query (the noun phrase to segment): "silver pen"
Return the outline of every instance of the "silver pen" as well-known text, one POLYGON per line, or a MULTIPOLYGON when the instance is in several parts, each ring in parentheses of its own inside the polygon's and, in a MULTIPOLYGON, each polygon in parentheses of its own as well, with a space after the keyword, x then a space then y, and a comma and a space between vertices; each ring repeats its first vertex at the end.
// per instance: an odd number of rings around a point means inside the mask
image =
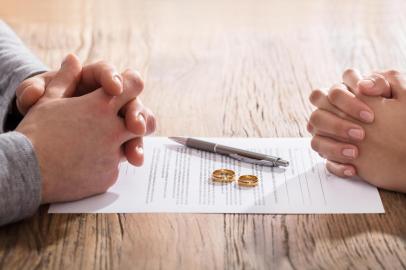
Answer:
POLYGON ((192 138, 178 137, 170 137, 168 138, 180 144, 193 148, 205 151, 226 155, 232 158, 245 162, 253 164, 275 167, 276 166, 281 166, 285 167, 289 166, 289 161, 283 160, 282 158, 263 154, 257 153, 250 151, 235 148, 214 143, 204 141, 192 138))

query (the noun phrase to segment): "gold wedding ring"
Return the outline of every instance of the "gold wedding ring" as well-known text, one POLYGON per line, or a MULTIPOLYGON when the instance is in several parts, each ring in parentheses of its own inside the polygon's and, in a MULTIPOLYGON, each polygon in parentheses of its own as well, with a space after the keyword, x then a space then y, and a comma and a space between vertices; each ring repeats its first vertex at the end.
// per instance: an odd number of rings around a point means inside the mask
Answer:
POLYGON ((233 170, 225 169, 218 169, 212 172, 212 179, 214 182, 218 182, 225 183, 233 182, 235 178, 235 173, 233 170))
POLYGON ((241 186, 248 187, 252 187, 257 186, 257 185, 259 181, 258 177, 253 175, 241 175, 238 180, 238 185, 241 186))

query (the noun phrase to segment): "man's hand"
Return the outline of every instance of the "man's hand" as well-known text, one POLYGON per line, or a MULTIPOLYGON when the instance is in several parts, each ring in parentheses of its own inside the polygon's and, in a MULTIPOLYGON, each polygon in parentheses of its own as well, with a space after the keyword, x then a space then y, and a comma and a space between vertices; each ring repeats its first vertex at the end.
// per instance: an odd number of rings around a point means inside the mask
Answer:
MULTIPOLYGON (((120 95, 123 90, 123 82, 122 75, 117 72, 114 66, 102 61, 87 65, 82 68, 79 61, 75 55, 69 54, 65 59, 61 66, 59 80, 63 83, 69 81, 70 85, 58 88, 59 81, 53 80, 58 72, 52 71, 35 76, 24 81, 20 84, 16 91, 16 99, 17 107, 21 114, 25 115, 36 103, 44 97, 45 90, 51 83, 57 86, 56 88, 63 90, 58 92, 52 92, 52 86, 46 98, 62 98, 76 96, 81 96, 91 92, 101 87, 107 95, 116 96, 120 95)), ((125 122, 128 130, 138 136, 124 145, 127 160, 134 165, 138 166, 142 165, 144 157, 143 152, 143 142, 142 137, 151 133, 155 130, 156 124, 155 118, 153 114, 148 108, 144 107, 139 97, 131 100, 120 110, 120 114, 125 118, 125 122)), ((142 81, 138 73, 127 69, 127 87, 136 87, 141 93, 143 86, 142 81)))
MULTIPOLYGON (((74 88, 70 87, 60 94, 64 97, 75 96, 79 96, 90 92, 102 87, 107 94, 114 96, 121 94, 123 88, 121 75, 116 70, 114 66, 103 61, 98 62, 84 66, 83 69, 79 64, 76 68, 80 68, 80 72, 76 74, 76 70, 72 69, 72 58, 77 59, 75 55, 70 54, 65 57, 61 65, 61 68, 64 72, 65 76, 74 78, 70 84, 75 86, 74 88)), ((25 115, 34 104, 43 96, 48 85, 56 75, 57 71, 50 71, 32 77, 25 80, 20 84, 16 90, 16 99, 17 107, 21 114, 25 115)))
MULTIPOLYGON (((101 88, 79 97, 65 98, 56 98, 73 89, 75 79, 81 71, 80 63, 74 58, 69 58, 65 64, 69 66, 69 77, 63 68, 57 72, 49 83, 41 98, 29 111, 16 129, 27 137, 32 143, 39 164, 42 181, 42 203, 76 200, 106 191, 117 180, 119 163, 123 156, 122 145, 138 136, 129 130, 125 120, 119 116, 121 110, 131 101, 136 99, 142 89, 139 80, 132 71, 123 72, 123 92, 117 96, 109 95, 101 88)), ((126 114, 139 110, 139 104, 135 104, 137 108, 127 108, 126 114)))
POLYGON ((406 156, 406 130, 403 126, 406 116, 406 85, 404 76, 394 71, 376 73, 367 79, 363 79, 356 70, 349 70, 344 73, 343 78, 345 85, 337 85, 332 88, 327 96, 320 91, 314 91, 310 98, 312 103, 319 108, 310 117, 308 129, 313 135, 312 146, 320 155, 328 159, 327 166, 328 170, 334 174, 344 177, 358 174, 369 182, 380 187, 395 190, 406 191, 406 184, 403 171, 406 164, 405 160, 406 156), (392 97, 392 99, 380 97, 366 97, 365 94, 392 97), (355 96, 347 91, 347 87, 358 96, 355 96))

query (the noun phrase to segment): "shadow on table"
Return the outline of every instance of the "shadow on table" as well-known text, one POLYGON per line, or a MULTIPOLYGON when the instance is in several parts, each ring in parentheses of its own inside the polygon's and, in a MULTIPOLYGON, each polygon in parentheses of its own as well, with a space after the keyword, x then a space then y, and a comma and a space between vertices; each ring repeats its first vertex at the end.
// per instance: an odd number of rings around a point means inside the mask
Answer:
MULTIPOLYGON (((290 270, 292 265, 300 269, 307 266, 299 264, 301 255, 311 260, 321 261, 331 267, 325 267, 333 269, 337 266, 330 263, 344 260, 342 265, 349 264, 348 268, 352 268, 351 261, 344 261, 349 258, 360 260, 354 249, 365 253, 369 252, 373 253, 390 252, 394 246, 402 246, 406 239, 406 194, 380 190, 380 194, 385 210, 383 214, 262 214, 250 215, 225 215, 226 225, 232 227, 228 230, 235 233, 229 244, 232 245, 241 238, 250 251, 255 250, 255 257, 259 265, 267 265, 274 264, 281 269, 285 262, 290 270), (317 256, 327 255, 324 261, 317 256), (249 226, 243 231, 239 228, 249 226), (241 220, 247 220, 242 226, 241 220), (337 256, 333 258, 328 256, 337 256)), ((397 257, 396 253, 388 253, 388 260, 397 257)), ((283 194, 285 186, 279 186, 280 193, 283 194)), ((404 254, 403 250, 397 250, 397 254, 404 254)), ((357 198, 355 196, 354 204, 357 198)))
POLYGON ((65 213, 77 213, 79 208, 81 213, 93 213, 97 212, 106 208, 115 202, 119 198, 119 194, 109 191, 107 192, 76 201, 66 203, 56 204, 53 212, 57 212, 62 214, 65 213))
POLYGON ((396 236, 405 241, 406 239, 406 210, 405 205, 406 199, 406 195, 404 194, 388 191, 380 190, 380 195, 385 209, 385 213, 379 214, 338 214, 334 215, 330 214, 326 215, 310 215, 312 230, 313 231, 323 232, 314 236, 317 239, 340 239, 355 236, 359 234, 367 234, 367 237, 373 238, 372 234, 375 233, 386 234, 396 236))
MULTIPOLYGON (((13 251, 21 249, 25 250, 29 252, 23 254, 30 254, 31 251, 41 252, 51 245, 58 245, 62 239, 71 239, 72 234, 79 236, 85 234, 88 226, 93 226, 99 216, 104 214, 48 214, 49 205, 43 205, 34 216, 19 222, 0 227, 0 253, 13 256, 13 252, 9 253, 7 251, 13 251)), ((119 195, 109 192, 103 194, 84 199, 88 201, 85 211, 89 212, 96 211, 113 203, 119 195)), ((7 260, 4 256, 0 260, 7 260)))
MULTIPOLYGON (((309 237, 307 246, 312 242, 314 246, 320 240, 344 240, 358 235, 371 240, 376 239, 375 233, 379 233, 379 235, 391 235, 400 238, 402 242, 406 240, 406 194, 380 190, 379 192, 386 213, 378 214, 290 214, 286 215, 278 214, 264 214, 264 220, 270 222, 270 224, 275 225, 275 219, 281 223, 282 230, 289 232, 285 235, 294 235, 300 232, 304 235, 297 235, 298 238, 305 238, 309 237)), ((294 178, 288 180, 288 185, 294 185, 293 181, 298 181, 299 176, 304 180, 306 172, 294 178)), ((286 185, 281 185, 276 188, 281 195, 286 194, 286 185)), ((362 194, 351 194, 351 198, 354 198, 354 204, 357 200, 357 196, 362 196, 362 194)), ((316 164, 317 168, 311 169, 324 169, 324 164, 316 164)), ((268 194, 266 200, 273 199, 274 194, 268 194)), ((359 180, 343 179, 343 181, 355 181, 355 186, 359 180)), ((265 229, 263 233, 269 236, 265 229)), ((296 240, 290 239, 294 242, 296 240)))

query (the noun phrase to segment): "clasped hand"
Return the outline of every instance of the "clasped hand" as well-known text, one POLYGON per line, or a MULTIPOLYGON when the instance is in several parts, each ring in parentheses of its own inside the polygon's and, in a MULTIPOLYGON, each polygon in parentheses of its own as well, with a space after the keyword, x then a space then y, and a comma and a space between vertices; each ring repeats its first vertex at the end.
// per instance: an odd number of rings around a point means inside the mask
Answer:
POLYGON ((315 89, 310 96, 310 102, 318 108, 311 114, 307 128, 313 137, 311 142, 312 148, 327 160, 326 167, 332 173, 341 177, 351 177, 357 175, 366 181, 376 186, 391 190, 406 192, 406 178, 405 174, 406 162, 406 76, 397 71, 376 72, 369 76, 363 78, 357 70, 349 69, 343 73, 343 83, 333 85, 327 93, 315 89))
POLYGON ((60 70, 47 72, 28 79, 21 83, 16 92, 17 107, 24 117, 15 130, 25 135, 29 139, 33 146, 40 170, 42 185, 42 203, 58 202, 75 200, 105 192, 116 180, 119 172, 118 167, 121 160, 125 159, 137 167, 143 163, 143 144, 142 137, 155 130, 155 119, 151 111, 142 104, 139 95, 143 89, 143 83, 138 73, 131 70, 127 70, 121 74, 117 73, 114 67, 104 62, 100 62, 82 67, 76 56, 68 55, 62 63, 60 70))

